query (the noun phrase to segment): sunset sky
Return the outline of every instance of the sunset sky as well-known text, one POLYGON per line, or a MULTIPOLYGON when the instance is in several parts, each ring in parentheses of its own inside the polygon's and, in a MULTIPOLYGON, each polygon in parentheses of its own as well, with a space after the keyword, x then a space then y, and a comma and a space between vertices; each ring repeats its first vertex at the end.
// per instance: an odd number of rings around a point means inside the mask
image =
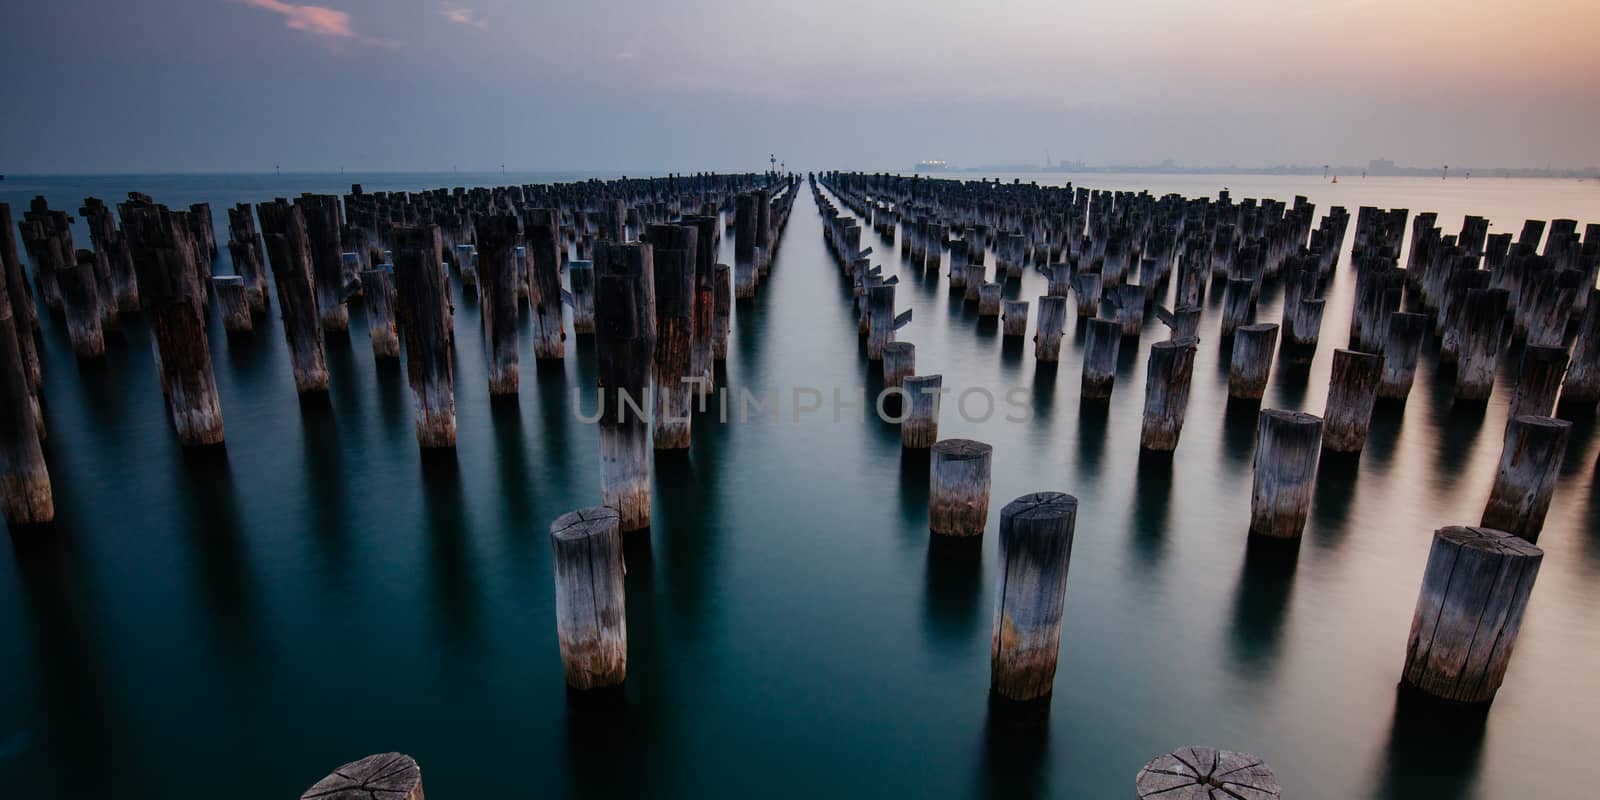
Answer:
POLYGON ((758 3, 474 0, 320 0, 324 6, 270 0, 74 0, 10 5, 0 51, 6 124, 0 127, 0 172, 333 170, 566 169, 672 170, 757 168, 771 151, 796 168, 905 168, 918 159, 939 158, 967 165, 1058 160, 1148 165, 1169 158, 1188 165, 1359 164, 1382 156, 1404 164, 1580 167, 1600 164, 1599 1, 1367 0, 1135 0, 1082 4, 1035 0, 758 3))

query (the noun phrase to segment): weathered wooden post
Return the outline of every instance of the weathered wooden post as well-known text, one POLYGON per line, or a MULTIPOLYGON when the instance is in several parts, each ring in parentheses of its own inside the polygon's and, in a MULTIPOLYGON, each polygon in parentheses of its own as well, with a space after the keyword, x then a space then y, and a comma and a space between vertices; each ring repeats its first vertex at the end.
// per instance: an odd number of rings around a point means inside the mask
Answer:
POLYGON ((1382 371, 1375 391, 1376 398, 1395 400, 1405 400, 1413 384, 1422 346, 1427 335, 1430 321, 1427 315, 1418 313, 1394 312, 1389 317, 1388 329, 1384 351, 1382 371))
POLYGON ((1081 396, 1085 399, 1105 399, 1111 397, 1114 388, 1115 374, 1121 344, 1121 329, 1118 323, 1109 319, 1091 318, 1087 320, 1087 330, 1084 351, 1081 384, 1081 396))
POLYGON ((249 333, 253 331, 253 318, 250 308, 244 279, 238 275, 214 276, 211 280, 226 333, 249 333))
POLYGON ((1026 337, 1027 321, 1029 310, 1029 302, 1025 300, 1006 300, 1003 305, 1002 322, 1002 333, 1004 337, 1020 339, 1026 337))
POLYGON ((1478 402, 1487 400, 1492 391, 1501 349, 1501 336, 1508 294, 1502 289, 1469 289, 1465 297, 1461 319, 1461 342, 1456 379, 1455 396, 1457 400, 1478 402))
POLYGON ((410 756, 392 752, 374 755, 343 765, 302 793, 301 800, 425 800, 419 766, 410 756))
POLYGON ((868 330, 866 354, 869 361, 877 361, 883 358, 884 348, 894 340, 896 289, 895 284, 877 284, 867 289, 868 330))
POLYGON ((621 528, 625 533, 650 527, 649 439, 645 408, 656 336, 654 261, 651 245, 638 243, 619 245, 609 243, 595 247, 596 291, 596 368, 600 393, 599 435, 601 456, 601 487, 604 504, 619 511, 621 528))
POLYGON ((1483 527, 1505 531, 1532 542, 1537 541, 1550 505, 1571 428, 1569 421, 1540 416, 1525 415, 1511 418, 1507 426, 1501 458, 1481 523, 1483 527))
POLYGON ((1248 324, 1254 312, 1254 304, 1253 293, 1256 282, 1250 279, 1230 278, 1226 284, 1223 302, 1223 309, 1220 334, 1223 338, 1231 338, 1238 327, 1248 324))
POLYGON ((1151 760, 1138 773, 1135 780, 1137 799, 1144 800, 1277 800, 1282 796, 1281 786, 1270 767, 1255 755, 1200 746, 1185 746, 1151 760))
POLYGON ((956 537, 970 537, 981 536, 987 521, 992 467, 992 445, 968 439, 946 439, 938 442, 932 447, 930 465, 930 528, 933 534, 956 537))
POLYGON ((998 317, 1001 312, 1002 294, 1003 286, 999 283, 985 282, 980 285, 978 304, 978 315, 980 319, 998 317))
POLYGON ((1563 382, 1560 400, 1564 406, 1579 407, 1592 407, 1600 402, 1600 289, 1590 290, 1588 303, 1580 324, 1579 332, 1573 346, 1569 368, 1563 382))
POLYGON ((1175 451, 1181 433, 1191 384, 1197 341, 1193 339, 1159 341, 1151 346, 1148 365, 1144 411, 1140 445, 1142 449, 1160 452, 1175 451))
POLYGON ((530 289, 529 293, 534 331, 534 354, 536 359, 563 359, 565 354, 560 270, 563 251, 559 229, 559 211, 554 209, 523 209, 523 232, 528 255, 530 289))
POLYGON ((475 224, 476 255, 463 253, 463 257, 475 257, 478 262, 475 279, 480 297, 480 316, 485 346, 489 392, 491 396, 517 395, 520 387, 518 273, 516 251, 520 234, 518 220, 509 214, 479 217, 475 224))
POLYGON ((987 267, 980 263, 969 263, 966 269, 966 278, 964 284, 964 300, 968 303, 980 303, 982 296, 982 288, 987 282, 987 267))
POLYGON ((1259 416, 1253 474, 1250 533, 1271 538, 1296 539, 1301 536, 1309 514, 1322 438, 1323 420, 1315 415, 1290 410, 1266 409, 1259 416))
POLYGON ((1277 339, 1278 325, 1274 323, 1260 323, 1240 326, 1235 330, 1230 363, 1228 393, 1230 398, 1249 401, 1263 399, 1269 380, 1270 370, 1277 339))
POLYGON ((903 387, 904 380, 915 373, 915 345, 909 342, 896 341, 888 343, 883 349, 883 377, 885 388, 903 387))
MULTIPOLYGON (((54 519, 53 493, 47 466, 41 447, 34 398, 26 376, 26 363, 17 336, 12 334, 16 326, 9 292, 0 290, 0 510, 9 526, 49 523, 54 519)), ((9 223, 8 211, 0 208, 0 222, 9 223)), ((23 332, 31 342, 32 330, 23 332)))
POLYGON ((1382 370, 1383 356, 1337 348, 1334 355, 1329 385, 1329 393, 1324 414, 1325 420, 1324 448, 1332 452, 1357 453, 1363 449, 1370 427, 1371 415, 1375 404, 1377 383, 1382 370))
POLYGON ((194 244, 182 218, 165 207, 138 202, 126 205, 122 220, 129 230, 129 242, 137 270, 143 308, 148 312, 162 386, 174 428, 183 446, 198 446, 223 443, 224 428, 194 268, 195 260, 194 244))
POLYGON ((1121 284, 1112 291, 1110 304, 1116 309, 1115 318, 1119 320, 1121 335, 1125 338, 1138 338, 1142 332, 1144 321, 1144 291, 1140 286, 1129 284, 1121 284))
POLYGON ((591 336, 595 334, 594 306, 595 276, 592 260, 572 260, 568 265, 574 334, 581 336, 591 336))
POLYGON ((655 450, 675 450, 689 447, 691 436, 691 415, 694 385, 684 382, 690 375, 695 293, 694 252, 696 229, 687 227, 651 225, 648 236, 653 246, 653 264, 656 330, 654 345, 653 440, 655 450), (687 235, 688 249, 671 248, 660 230, 668 227, 687 235))
POLYGON ((908 408, 901 424, 902 444, 904 449, 929 449, 937 442, 938 421, 942 388, 942 374, 906 376, 901 383, 906 395, 908 408))
POLYGON ((325 334, 348 331, 348 310, 345 302, 346 296, 340 216, 337 196, 332 195, 303 194, 293 202, 303 215, 321 329, 325 334))
POLYGON ((1564 346, 1530 345, 1524 348, 1521 367, 1517 383, 1507 413, 1508 420, 1525 415, 1540 416, 1550 416, 1555 409, 1558 393, 1568 365, 1568 353, 1564 346))
POLYGON ((694 226, 697 230, 694 271, 695 290, 694 317, 690 355, 690 376, 699 379, 691 388, 691 395, 702 396, 712 395, 716 360, 714 343, 716 306, 716 260, 719 246, 717 219, 716 215, 690 215, 683 217, 681 224, 694 226))
POLYGON ((1425 693, 1448 700, 1467 703, 1490 703, 1501 685, 1543 555, 1540 547, 1508 533, 1484 527, 1452 526, 1435 531, 1407 643, 1403 681, 1425 693))
POLYGON ((967 290, 967 268, 969 264, 969 243, 964 239, 954 239, 949 244, 950 257, 949 274, 949 291, 954 294, 965 294, 967 290))
POLYGON ((36 312, 17 248, 17 229, 13 223, 9 205, 0 202, 0 264, 4 270, 2 287, 7 294, 20 362, 30 395, 30 405, 37 407, 37 395, 42 375, 34 334, 38 326, 36 312))
POLYGON ((1102 277, 1099 273, 1089 272, 1079 272, 1071 277, 1072 292, 1076 297, 1076 305, 1078 317, 1084 319, 1094 318, 1098 315, 1102 294, 1102 277))
POLYGON ((622 685, 626 677, 627 645, 623 554, 619 512, 607 506, 576 510, 560 516, 551 524, 556 600, 557 632, 567 685, 571 690, 582 691, 622 685))
POLYGON ((390 239, 394 248, 396 296, 400 330, 403 337, 407 377, 416 399, 416 433, 419 445, 424 448, 454 448, 456 441, 456 428, 451 347, 452 333, 440 265, 442 261, 442 242, 437 224, 392 228, 390 239))
POLYGON ((1067 264, 1051 264, 1047 270, 1047 296, 1067 297, 1071 289, 1071 283, 1073 275, 1071 266, 1067 264))
POLYGON ((312 260, 301 208, 280 199, 270 203, 260 203, 257 207, 267 253, 271 262, 279 309, 297 390, 301 394, 329 391, 329 380, 313 282, 312 260))
POLYGON ((398 359, 400 350, 395 308, 395 294, 392 265, 380 265, 380 268, 364 271, 361 275, 363 286, 369 334, 375 359, 380 361, 398 359))
POLYGON ((1010 703, 1029 703, 1048 699, 1052 691, 1059 651, 1062 616, 1078 502, 1075 497, 1059 492, 1041 492, 1018 497, 1002 509, 999 530, 1000 574, 991 640, 991 696, 1010 703))
POLYGON ((57 282, 62 298, 69 338, 75 355, 80 358, 95 358, 103 356, 105 351, 102 323, 103 316, 95 269, 95 254, 87 250, 79 250, 73 255, 75 260, 57 271, 57 282))
POLYGON ((1041 296, 1038 301, 1038 319, 1034 338, 1036 359, 1041 362, 1057 362, 1059 358, 1060 348, 1066 320, 1066 298, 1051 296, 1041 296))
MULTIPOLYGON (((757 267, 755 250, 757 246, 755 198, 751 193, 737 195, 735 209, 735 238, 734 295, 736 299, 749 299, 755 296, 757 267)), ((855 258, 855 253, 845 253, 845 259, 855 258)))
POLYGON ((265 313, 268 302, 267 258, 262 240, 250 204, 241 203, 228 210, 230 235, 228 246, 236 274, 243 279, 248 302, 253 313, 265 313))

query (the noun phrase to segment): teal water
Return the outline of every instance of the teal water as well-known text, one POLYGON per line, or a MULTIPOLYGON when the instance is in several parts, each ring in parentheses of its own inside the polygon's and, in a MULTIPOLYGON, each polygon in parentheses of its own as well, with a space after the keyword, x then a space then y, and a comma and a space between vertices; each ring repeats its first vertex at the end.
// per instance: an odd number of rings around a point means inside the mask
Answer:
MULTIPOLYGON (((560 513, 598 502, 598 435, 574 415, 574 386, 592 409, 593 343, 576 339, 560 368, 537 368, 524 345, 522 395, 512 403, 489 402, 475 302, 455 288, 458 455, 443 462, 419 457, 404 373, 374 366, 358 306, 348 335, 327 340, 332 393, 324 404, 298 402, 275 315, 250 338, 227 337, 213 315, 210 340, 228 435, 223 453, 185 454, 167 426, 147 328, 135 320, 99 362, 76 362, 59 321, 45 317, 42 338, 57 522, 48 535, 14 536, 0 572, 0 797, 293 797, 339 763, 389 749, 417 757, 431 797, 656 796, 1130 796, 1134 772, 1150 757, 1190 742, 1247 750, 1266 758, 1294 797, 1585 797, 1600 704, 1591 690, 1600 652, 1600 492, 1594 419, 1579 419, 1541 543, 1547 552, 1506 683, 1485 722, 1466 724, 1397 703, 1396 681, 1432 529, 1478 521, 1498 456, 1509 387, 1503 378, 1486 410, 1455 410, 1427 352, 1408 405, 1380 408, 1360 463, 1324 463, 1304 543, 1288 557, 1246 550, 1254 409, 1229 408, 1214 297, 1204 322, 1187 425, 1173 462, 1141 461, 1137 445, 1146 349, 1166 333, 1152 319, 1137 348, 1125 347, 1109 413, 1080 413, 1078 348, 1066 347, 1058 370, 1043 370, 931 279, 902 273, 901 306, 913 308, 919 372, 943 372, 947 386, 1026 393, 1032 420, 967 422, 947 402, 939 432, 995 445, 991 528, 978 555, 929 548, 926 462, 903 457, 894 427, 850 413, 697 421, 689 457, 657 459, 650 542, 631 548, 627 589, 630 673, 623 710, 569 709, 557 654, 547 524, 560 513), (986 700, 998 506, 1016 495, 1051 488, 1081 498, 1058 676, 1045 735, 1019 738, 990 723, 986 700)), ((789 398, 795 388, 874 387, 844 285, 824 252, 816 209, 803 185, 770 278, 753 304, 738 305, 724 384, 789 398)), ((1543 181, 1344 181, 1248 176, 1089 176, 1089 186, 1310 199, 1439 211, 1447 233, 1470 211, 1516 232, 1525 216, 1600 220, 1600 187, 1543 181)), ((549 180, 550 176, 351 176, 6 177, 0 195, 18 211, 37 192, 74 212, 87 193, 112 201, 137 188, 171 205, 210 200, 220 221, 224 205, 299 193, 549 180)), ((1321 412, 1332 351, 1347 331, 1352 274, 1337 277, 1316 362, 1303 368, 1275 365, 1266 405, 1321 412)), ((1030 272, 1008 298, 1043 294, 1043 276, 1030 272)), ((897 247, 871 237, 887 273, 898 271, 897 247)), ((1260 316, 1277 320, 1277 292, 1267 292, 1260 316)))

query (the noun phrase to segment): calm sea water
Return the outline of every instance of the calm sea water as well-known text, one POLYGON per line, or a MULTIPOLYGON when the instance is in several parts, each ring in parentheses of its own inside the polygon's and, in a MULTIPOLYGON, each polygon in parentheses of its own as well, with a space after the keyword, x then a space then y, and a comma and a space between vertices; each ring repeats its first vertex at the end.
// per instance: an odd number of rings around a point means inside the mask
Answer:
MULTIPOLYGON (((1042 369, 933 280, 902 273, 901 305, 913 308, 919 372, 943 372, 948 387, 1022 391, 1033 403, 1031 421, 968 423, 947 402, 939 432, 994 444, 993 511, 981 554, 953 555, 928 547, 926 462, 902 457, 896 428, 872 418, 697 419, 689 456, 657 459, 649 547, 631 550, 627 587, 630 675, 622 712, 584 713, 567 707, 556 643, 547 523, 562 512, 599 502, 597 433, 574 417, 573 386, 592 398, 594 345, 572 339, 563 366, 537 369, 525 344, 520 398, 489 402, 476 304, 456 287, 457 457, 423 461, 412 431, 412 401, 402 370, 374 366, 359 309, 348 336, 327 339, 332 394, 324 404, 297 401, 276 312, 250 337, 227 337, 213 314, 210 340, 228 435, 224 453, 185 454, 168 428, 146 326, 135 320, 98 361, 76 362, 60 321, 46 317, 42 335, 57 523, 47 535, 12 538, 0 572, 0 796, 22 798, 293 797, 336 765, 376 751, 403 750, 420 760, 430 796, 1130 796, 1134 772, 1150 757, 1190 742, 1247 750, 1267 758, 1293 797, 1586 797, 1600 705, 1592 689, 1600 652, 1600 504, 1594 419, 1578 419, 1541 544, 1548 551, 1505 685, 1485 722, 1463 724, 1397 704, 1396 681, 1432 529, 1478 521, 1499 453, 1509 386, 1503 380, 1485 411, 1458 410, 1428 351, 1408 405, 1380 408, 1360 463, 1324 463, 1303 545, 1287 557, 1246 551, 1255 409, 1228 406, 1215 296, 1209 302, 1183 441, 1170 464, 1138 457, 1145 353, 1166 332, 1152 320, 1136 348, 1125 347, 1109 413, 1080 413, 1078 348, 1065 348, 1059 369, 1042 369), (1015 495, 1053 488, 1081 498, 1056 690, 1045 735, 1019 738, 990 725, 986 700, 998 507, 1015 495)), ((874 387, 845 288, 824 251, 815 207, 803 186, 771 276, 755 302, 738 306, 724 382, 753 391, 874 387)), ((1448 233, 1473 212, 1514 233, 1526 217, 1600 220, 1600 184, 1582 182, 1217 176, 1089 175, 1085 186, 1288 199, 1436 211, 1448 233)), ((0 192, 18 214, 35 193, 74 211, 86 194, 112 201, 135 188, 173 205, 209 200, 223 226, 225 205, 299 193, 549 180, 552 176, 8 176, 0 192)), ((1275 367, 1265 406, 1322 411, 1331 354, 1347 331, 1352 274, 1340 269, 1315 363, 1275 367)), ((1045 282, 1031 271, 1007 296, 1035 298, 1045 282)), ((887 272, 898 272, 897 247, 871 237, 887 272)), ((1259 314, 1277 320, 1278 293, 1268 290, 1259 314)))

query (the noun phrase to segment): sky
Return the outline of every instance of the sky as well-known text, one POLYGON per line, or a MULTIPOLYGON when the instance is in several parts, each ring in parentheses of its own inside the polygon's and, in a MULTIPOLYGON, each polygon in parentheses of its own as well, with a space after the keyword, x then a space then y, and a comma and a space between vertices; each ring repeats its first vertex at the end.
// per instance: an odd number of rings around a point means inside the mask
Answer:
POLYGON ((1574 168, 1600 165, 1599 3, 1595 0, 1114 0, 1086 4, 1064 0, 779 0, 569 0, 310 0, 63 0, 9 4, 0 33, 0 173, 79 172, 439 171, 555 170, 670 171, 761 169, 773 153, 793 169, 909 169, 917 160, 939 159, 966 166, 1059 161, 1145 165, 1169 159, 1186 166, 1359 165, 1380 157, 1404 164, 1574 168))

